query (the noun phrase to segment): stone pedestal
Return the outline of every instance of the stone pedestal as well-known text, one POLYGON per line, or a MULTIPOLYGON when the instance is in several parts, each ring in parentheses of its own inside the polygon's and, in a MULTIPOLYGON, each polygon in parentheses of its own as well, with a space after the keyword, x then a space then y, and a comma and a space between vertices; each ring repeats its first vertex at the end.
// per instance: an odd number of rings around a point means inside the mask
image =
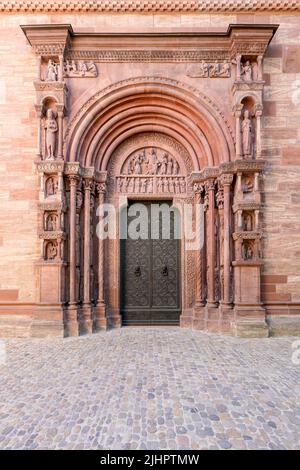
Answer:
POLYGON ((248 337, 268 337, 268 327, 266 321, 266 315, 265 310, 262 306, 260 296, 260 274, 262 263, 260 260, 246 261, 241 260, 233 262, 235 281, 235 300, 234 317, 232 327, 233 332, 235 336, 248 337))
POLYGON ((67 309, 65 313, 64 332, 64 333, 66 337, 71 336, 78 336, 79 334, 78 319, 78 309, 76 304, 70 304, 67 309))
POLYGON ((92 332, 93 327, 92 314, 92 308, 90 304, 83 304, 82 308, 80 309, 79 318, 79 331, 80 335, 89 334, 93 333, 92 332))
POLYGON ((205 305, 201 304, 199 305, 195 305, 194 309, 193 316, 192 328, 195 330, 204 330, 206 326, 206 310, 205 305))

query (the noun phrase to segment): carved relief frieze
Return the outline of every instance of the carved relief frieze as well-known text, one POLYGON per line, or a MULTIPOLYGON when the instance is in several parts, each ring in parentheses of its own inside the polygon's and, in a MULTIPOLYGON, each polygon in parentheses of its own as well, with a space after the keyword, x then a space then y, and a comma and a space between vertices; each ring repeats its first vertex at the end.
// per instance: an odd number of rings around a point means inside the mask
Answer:
POLYGON ((167 50, 169 49, 159 50, 148 49, 140 50, 128 49, 124 50, 120 49, 110 50, 101 49, 99 50, 81 50, 69 51, 67 58, 69 62, 77 60, 84 61, 107 62, 136 62, 154 63, 167 62, 194 62, 198 63, 202 60, 219 61, 220 69, 217 73, 225 74, 226 77, 228 73, 227 65, 222 67, 223 60, 228 64, 229 56, 229 50, 207 50, 203 49, 185 50, 167 50))
POLYGON ((231 75, 231 64, 225 60, 226 61, 220 62, 217 61, 208 63, 203 60, 200 64, 190 66, 187 71, 187 76, 194 78, 229 78, 231 75))
POLYGON ((90 61, 87 62, 83 60, 79 60, 77 61, 73 59, 71 60, 67 59, 69 60, 64 61, 64 77, 67 78, 80 78, 97 77, 98 73, 97 67, 94 62, 90 61))

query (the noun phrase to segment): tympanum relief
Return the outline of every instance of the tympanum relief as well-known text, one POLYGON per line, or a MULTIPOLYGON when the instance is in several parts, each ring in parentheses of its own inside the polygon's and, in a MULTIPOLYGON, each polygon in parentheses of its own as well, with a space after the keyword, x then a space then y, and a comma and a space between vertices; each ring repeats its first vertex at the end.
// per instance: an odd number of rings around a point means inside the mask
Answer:
POLYGON ((162 194, 166 193, 177 194, 181 194, 186 192, 186 179, 181 170, 179 163, 173 156, 159 148, 147 148, 136 152, 128 157, 124 163, 121 170, 121 174, 116 177, 116 190, 120 193, 162 194))

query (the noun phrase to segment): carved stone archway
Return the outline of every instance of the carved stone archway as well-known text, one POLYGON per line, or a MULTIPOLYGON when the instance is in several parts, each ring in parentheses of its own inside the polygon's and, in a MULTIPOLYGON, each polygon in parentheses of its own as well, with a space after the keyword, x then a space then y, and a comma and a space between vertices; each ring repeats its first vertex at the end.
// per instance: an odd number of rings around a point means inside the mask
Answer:
MULTIPOLYGON (((265 313, 260 300, 260 273, 263 260, 260 244, 262 235, 261 212, 261 186, 260 175, 264 167, 261 151, 260 126, 263 93, 262 66, 263 55, 276 28, 272 26, 255 27, 233 26, 218 36, 219 50, 215 47, 213 34, 197 34, 195 55, 186 52, 187 41, 195 48, 194 38, 187 34, 179 47, 177 37, 161 35, 155 39, 157 48, 172 44, 173 50, 166 52, 129 51, 125 58, 116 51, 91 50, 88 55, 113 60, 139 57, 161 61, 194 61, 193 68, 189 66, 188 77, 222 80, 231 80, 230 96, 234 117, 228 115, 209 93, 173 78, 143 75, 119 81, 101 89, 91 89, 88 97, 79 98, 68 111, 67 95, 68 91, 67 79, 77 77, 85 78, 98 76, 96 64, 81 62, 79 71, 70 62, 73 54, 85 57, 86 51, 72 50, 73 33, 70 27, 62 25, 50 28, 51 34, 39 26, 24 28, 39 57, 39 80, 35 83, 39 124, 38 159, 37 166, 40 177, 40 220, 41 258, 38 265, 40 282, 40 310, 63 320, 65 335, 87 333, 111 326, 120 326, 117 241, 106 242, 96 237, 97 207, 105 202, 116 204, 118 196, 126 197, 171 199, 178 204, 185 202, 204 205, 204 245, 198 250, 182 250, 183 276, 183 308, 180 326, 234 334, 267 335, 265 313), (141 168, 151 152, 156 152, 162 165, 171 164, 168 171, 158 174, 141 168), (51 46, 56 33, 59 44, 51 46), (45 287, 51 283, 51 296, 45 287), (131 160, 137 167, 130 171, 131 160), (199 53, 204 55, 199 63, 199 53), (207 57, 213 57, 208 64, 207 57)), ((106 49, 102 36, 91 39, 106 49)), ((85 37, 81 47, 85 47, 89 39, 85 37)), ((136 41, 145 39, 137 35, 136 41)), ((81 40, 77 35, 77 48, 81 40)))

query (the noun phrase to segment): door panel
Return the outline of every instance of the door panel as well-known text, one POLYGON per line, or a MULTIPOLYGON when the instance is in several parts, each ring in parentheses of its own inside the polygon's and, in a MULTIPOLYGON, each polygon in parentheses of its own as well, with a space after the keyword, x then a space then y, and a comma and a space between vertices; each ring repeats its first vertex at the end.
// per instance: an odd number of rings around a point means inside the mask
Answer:
MULTIPOLYGON (((129 239, 121 240, 121 311, 123 324, 179 324, 180 307, 179 282, 180 276, 179 253, 179 240, 174 239, 174 217, 171 217, 170 239, 162 239, 161 223, 158 239, 136 240, 129 239)), ((151 232, 151 203, 145 203, 148 211, 148 219, 149 237, 151 232)))

